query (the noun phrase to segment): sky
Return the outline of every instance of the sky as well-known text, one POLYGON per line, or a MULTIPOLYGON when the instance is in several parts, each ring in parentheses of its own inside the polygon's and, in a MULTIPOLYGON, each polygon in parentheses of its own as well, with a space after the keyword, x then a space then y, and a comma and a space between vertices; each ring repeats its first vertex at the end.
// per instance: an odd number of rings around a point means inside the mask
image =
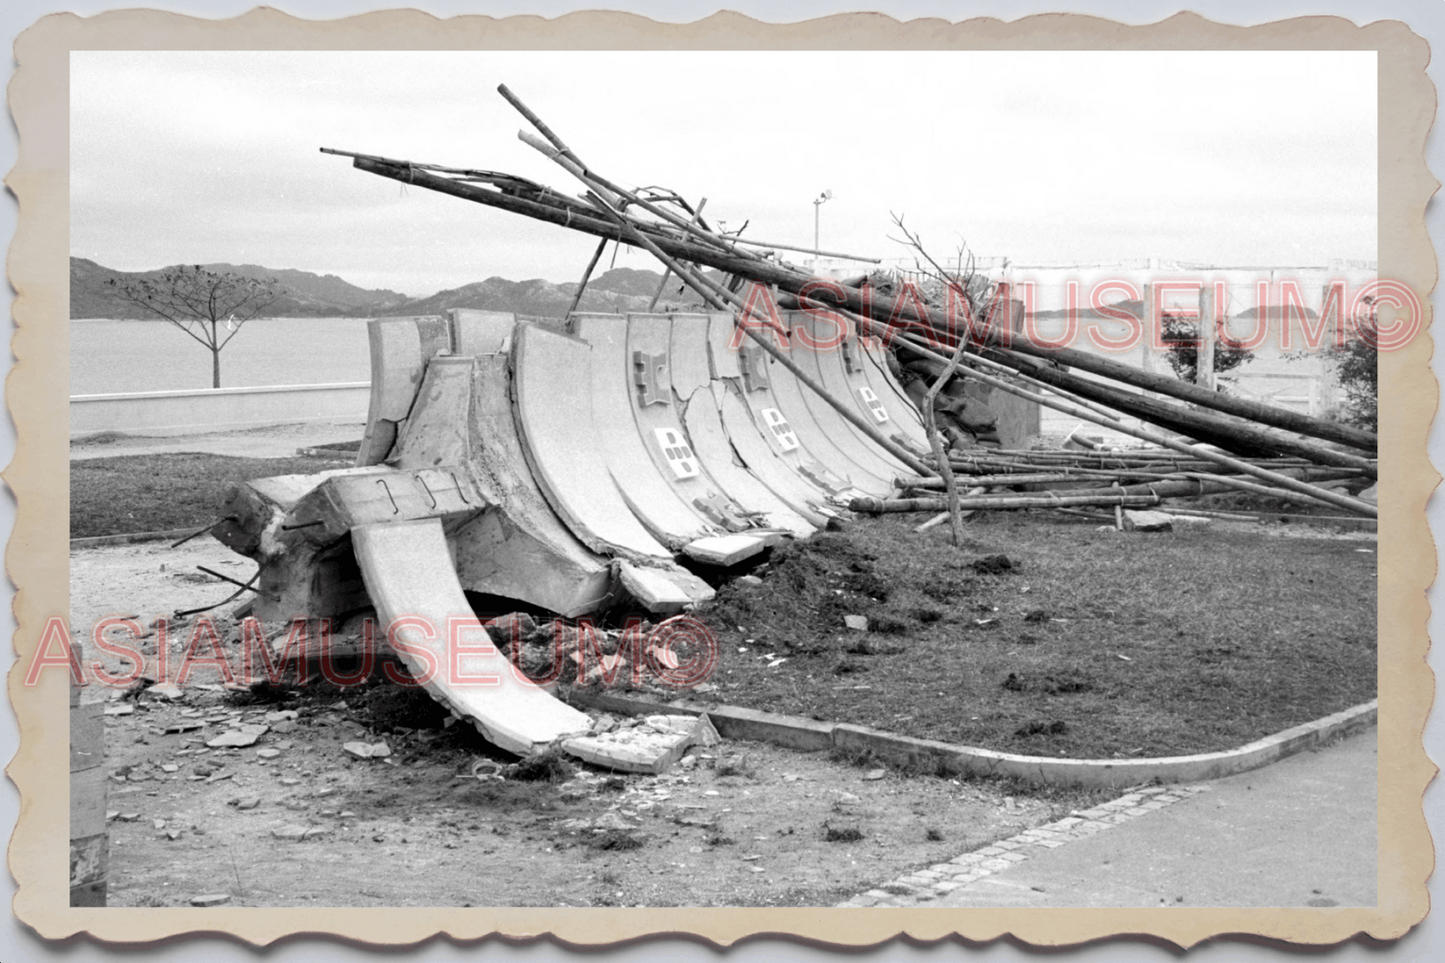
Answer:
MULTIPOLYGON (((71 253, 119 270, 144 270, 176 263, 250 263, 336 275, 354 284, 420 296, 488 278, 576 280, 595 246, 593 238, 358 171, 321 147, 518 174, 575 194, 581 185, 515 136, 528 123, 495 92, 505 82, 597 172, 625 186, 663 185, 699 202, 713 221, 768 241, 811 245, 817 212, 822 248, 887 259, 906 255, 891 217, 899 214, 935 256, 951 258, 960 245, 1022 264, 1094 262, 1149 257, 1226 265, 1319 266, 1334 258, 1376 259, 1376 54, 1350 51, 354 52, 82 51, 71 57, 71 253)), ((646 251, 609 251, 604 266, 655 267, 646 251)))

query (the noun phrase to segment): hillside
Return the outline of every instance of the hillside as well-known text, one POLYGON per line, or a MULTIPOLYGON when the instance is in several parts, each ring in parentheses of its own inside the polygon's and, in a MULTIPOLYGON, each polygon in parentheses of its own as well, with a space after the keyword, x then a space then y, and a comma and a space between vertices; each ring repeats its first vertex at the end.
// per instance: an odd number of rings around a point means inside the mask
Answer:
MULTIPOLYGON (((413 300, 393 291, 362 289, 335 276, 288 269, 271 269, 256 265, 206 264, 205 269, 278 280, 284 295, 264 313, 271 317, 299 317, 372 316, 441 313, 450 308, 475 308, 546 317, 562 317, 578 287, 576 281, 559 284, 540 279, 516 281, 495 277, 413 300)), ((106 283, 115 278, 157 277, 167 269, 132 273, 116 271, 84 258, 70 260, 70 313, 71 319, 155 317, 116 296, 106 283)), ((616 268, 593 277, 580 304, 580 310, 608 312, 645 311, 662 277, 658 272, 628 268, 616 268)), ((695 307, 701 303, 693 293, 679 294, 677 282, 670 284, 659 304, 695 307)))
MULTIPOLYGON (((281 298, 267 309, 265 314, 278 317, 347 316, 394 313, 408 300, 404 295, 388 290, 369 290, 357 287, 333 275, 324 276, 298 270, 276 270, 253 265, 207 264, 206 269, 219 272, 229 271, 249 277, 276 278, 283 291, 281 298)), ((149 312, 118 297, 107 284, 112 279, 159 277, 168 267, 146 272, 121 272, 102 266, 91 260, 71 257, 70 262, 70 315, 72 319, 95 318, 154 318, 149 312)))

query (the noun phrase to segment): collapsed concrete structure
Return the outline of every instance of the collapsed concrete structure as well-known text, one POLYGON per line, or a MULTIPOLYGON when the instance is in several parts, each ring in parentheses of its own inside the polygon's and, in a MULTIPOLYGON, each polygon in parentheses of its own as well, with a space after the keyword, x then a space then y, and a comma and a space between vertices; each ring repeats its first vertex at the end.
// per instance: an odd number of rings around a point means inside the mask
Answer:
MULTIPOLYGON (((368 322, 374 374, 368 424, 354 468, 255 480, 233 488, 214 535, 260 565, 252 613, 263 621, 340 617, 374 606, 382 626, 399 626, 388 640, 410 668, 425 668, 424 649, 458 678, 498 679, 488 685, 454 685, 445 673, 432 673, 427 691, 501 747, 524 755, 588 728, 588 719, 510 671, 504 655, 480 653, 487 639, 465 593, 501 597, 571 618, 624 604, 666 617, 712 597, 712 588, 686 566, 734 566, 786 538, 807 537, 859 496, 884 497, 909 469, 808 389, 788 367, 739 337, 732 314, 577 314, 553 326, 492 312, 453 309, 446 317, 381 318, 368 322)), ((919 412, 893 374, 881 344, 852 332, 831 346, 817 319, 800 313, 782 316, 792 337, 786 347, 794 363, 905 449, 923 456, 929 451, 919 412)))

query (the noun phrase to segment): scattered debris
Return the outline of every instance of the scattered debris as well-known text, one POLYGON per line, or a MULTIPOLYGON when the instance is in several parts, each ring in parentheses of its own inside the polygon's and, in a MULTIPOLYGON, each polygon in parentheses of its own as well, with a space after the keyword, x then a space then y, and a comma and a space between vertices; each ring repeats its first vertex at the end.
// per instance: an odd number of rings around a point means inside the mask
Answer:
POLYGON ((385 758, 391 756, 391 749, 385 742, 371 743, 366 743, 359 741, 351 741, 343 744, 343 750, 361 759, 385 758))
POLYGON ((207 741, 206 745, 211 748, 243 748, 253 745, 269 730, 269 726, 262 724, 247 724, 234 729, 227 730, 218 736, 207 741))

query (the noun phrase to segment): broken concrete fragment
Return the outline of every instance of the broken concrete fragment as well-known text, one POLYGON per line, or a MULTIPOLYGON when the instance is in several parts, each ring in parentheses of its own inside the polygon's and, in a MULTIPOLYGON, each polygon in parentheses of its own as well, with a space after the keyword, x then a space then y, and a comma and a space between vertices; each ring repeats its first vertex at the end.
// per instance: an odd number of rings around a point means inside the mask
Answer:
POLYGON ((344 750, 359 758, 384 758, 391 755, 391 751, 386 743, 382 742, 371 744, 358 741, 354 741, 343 744, 344 750))
POLYGON ((619 578, 625 590, 651 612, 663 614, 678 613, 698 600, 679 587, 662 570, 618 562, 619 578))
POLYGON ((1125 510, 1126 528, 1137 531, 1146 532, 1172 531, 1172 516, 1162 512, 1125 510))
POLYGON ((724 536, 713 536, 697 539, 683 546, 683 553, 698 561, 719 566, 730 566, 761 552, 768 546, 768 540, 763 536, 752 534, 733 534, 724 536))
POLYGON ((239 748, 254 745, 258 740, 261 733, 253 732, 248 732, 243 729, 227 731, 214 738, 207 741, 206 745, 211 748, 239 748))
POLYGON ((207 907, 219 905, 229 902, 231 898, 229 894, 207 894, 196 896, 191 898, 190 903, 192 906, 203 907, 207 907))
POLYGON ((694 744, 712 745, 719 739, 716 732, 707 718, 679 715, 655 715, 610 731, 569 738, 562 742, 563 750, 592 764, 625 771, 657 774, 665 771, 679 760, 688 747, 694 744))

